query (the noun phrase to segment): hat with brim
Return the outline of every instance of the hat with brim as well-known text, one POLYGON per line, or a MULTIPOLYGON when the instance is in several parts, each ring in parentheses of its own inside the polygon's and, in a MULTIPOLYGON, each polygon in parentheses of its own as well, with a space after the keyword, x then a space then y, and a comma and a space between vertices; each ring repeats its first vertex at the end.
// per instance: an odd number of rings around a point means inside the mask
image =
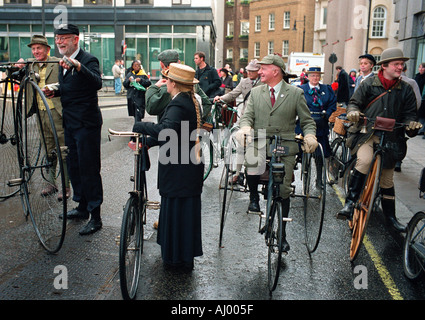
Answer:
POLYGON ((306 72, 307 74, 314 73, 324 74, 325 73, 321 71, 321 67, 315 66, 314 67, 310 67, 306 72))
POLYGON ((158 60, 168 64, 173 63, 177 63, 179 59, 179 54, 176 50, 168 49, 170 50, 165 50, 161 52, 158 56, 158 60))
POLYGON ((263 59, 257 63, 260 63, 258 64, 274 65, 278 66, 282 70, 284 75, 286 74, 285 68, 285 64, 283 59, 280 55, 276 54, 270 54, 266 56, 263 59))
POLYGON ((63 24, 65 25, 61 25, 60 28, 55 29, 54 34, 56 35, 73 34, 78 36, 79 35, 79 31, 78 26, 77 26, 73 24, 63 24))
POLYGON ((389 48, 385 50, 384 50, 381 55, 381 60, 376 64, 379 65, 393 61, 397 60, 406 61, 407 61, 411 58, 405 57, 404 56, 403 52, 401 49, 397 48, 389 48))
POLYGON ((259 71, 260 67, 261 67, 258 62, 259 61, 255 59, 251 61, 246 68, 246 70, 252 72, 259 71))
POLYGON ((30 47, 35 44, 41 44, 46 46, 50 48, 52 47, 49 45, 46 37, 42 35, 33 35, 30 42, 27 46, 30 47))
POLYGON ((189 66, 176 63, 171 63, 169 67, 169 69, 162 71, 162 75, 176 82, 183 84, 189 85, 193 85, 199 83, 199 82, 195 77, 195 70, 189 66))

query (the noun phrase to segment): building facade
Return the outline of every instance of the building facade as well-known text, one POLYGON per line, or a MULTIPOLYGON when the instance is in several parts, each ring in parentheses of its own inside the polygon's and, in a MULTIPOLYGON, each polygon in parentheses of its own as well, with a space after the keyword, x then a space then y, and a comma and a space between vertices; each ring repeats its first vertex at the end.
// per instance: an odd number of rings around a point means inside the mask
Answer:
POLYGON ((425 0, 394 0, 395 6, 395 21, 399 23, 400 26, 398 34, 398 39, 405 55, 411 59, 407 63, 408 66, 407 75, 413 77, 418 71, 419 64, 424 63, 425 61, 425 0))
MULTIPOLYGON (((398 31, 399 25, 395 20, 395 14, 396 10, 393 0, 340 0, 338 1, 326 1, 326 37, 323 39, 323 27, 316 35, 320 33, 320 42, 322 46, 322 53, 325 53, 325 73, 323 77, 324 83, 331 83, 336 73, 334 68, 339 65, 343 67, 348 73, 352 69, 358 69, 358 57, 365 53, 371 54, 379 61, 383 50, 389 47, 395 47, 400 46, 398 37, 398 31), (336 54, 338 61, 333 65, 327 60, 332 53, 336 54)), ((325 2, 319 0, 318 3, 325 2)))
POLYGON ((313 36, 315 9, 315 0, 304 0, 300 1, 286 0, 258 0, 250 2, 249 23, 249 34, 248 59, 259 59, 268 54, 275 53, 281 54, 286 63, 288 57, 291 52, 313 52, 313 36))
POLYGON ((72 23, 78 25, 80 30, 80 46, 94 55, 99 59, 102 72, 106 75, 112 75, 111 71, 115 58, 123 58, 127 68, 135 58, 140 60, 146 72, 150 73, 154 78, 160 76, 160 70, 157 54, 166 49, 175 49, 179 51, 182 62, 195 68, 193 56, 196 51, 205 51, 207 58, 207 62, 215 60, 216 29, 214 19, 214 0, 59 0, 0 0, 0 62, 16 61, 20 58, 31 58, 31 50, 27 46, 33 34, 45 34, 52 48, 51 54, 55 56, 54 39, 54 28, 61 23, 72 23))

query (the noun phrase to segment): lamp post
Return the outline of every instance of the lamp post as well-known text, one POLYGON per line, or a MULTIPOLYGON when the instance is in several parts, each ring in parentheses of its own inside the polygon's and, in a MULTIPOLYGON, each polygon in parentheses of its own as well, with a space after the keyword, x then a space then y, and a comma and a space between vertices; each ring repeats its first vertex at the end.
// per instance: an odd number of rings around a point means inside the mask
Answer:
POLYGON ((305 48, 305 25, 306 17, 305 14, 303 20, 296 20, 294 21, 294 25, 293 30, 295 31, 297 30, 296 25, 297 22, 303 22, 303 33, 302 48, 302 52, 304 52, 305 48))

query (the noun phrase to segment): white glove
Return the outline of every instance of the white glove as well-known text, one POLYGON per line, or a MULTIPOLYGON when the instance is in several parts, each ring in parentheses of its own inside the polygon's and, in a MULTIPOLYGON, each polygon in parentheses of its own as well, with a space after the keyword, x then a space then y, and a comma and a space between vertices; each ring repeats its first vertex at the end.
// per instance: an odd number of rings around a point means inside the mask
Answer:
POLYGON ((252 138, 251 133, 252 128, 248 126, 243 126, 245 127, 242 127, 236 132, 235 137, 238 142, 243 146, 252 142, 252 138))
POLYGON ((307 153, 313 153, 316 149, 318 145, 317 139, 316 136, 315 136, 311 134, 307 134, 304 138, 304 141, 302 146, 302 150, 307 153))

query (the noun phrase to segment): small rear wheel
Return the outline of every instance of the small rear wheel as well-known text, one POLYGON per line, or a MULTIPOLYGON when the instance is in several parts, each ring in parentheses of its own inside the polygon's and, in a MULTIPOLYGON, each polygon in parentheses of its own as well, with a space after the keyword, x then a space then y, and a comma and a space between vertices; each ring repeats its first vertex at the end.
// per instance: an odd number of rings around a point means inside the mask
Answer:
POLYGON ((412 218, 409 223, 408 227, 408 231, 404 242, 403 261, 404 272, 406 276, 409 280, 416 281, 422 278, 424 274, 425 268, 425 212, 417 212, 412 218))

